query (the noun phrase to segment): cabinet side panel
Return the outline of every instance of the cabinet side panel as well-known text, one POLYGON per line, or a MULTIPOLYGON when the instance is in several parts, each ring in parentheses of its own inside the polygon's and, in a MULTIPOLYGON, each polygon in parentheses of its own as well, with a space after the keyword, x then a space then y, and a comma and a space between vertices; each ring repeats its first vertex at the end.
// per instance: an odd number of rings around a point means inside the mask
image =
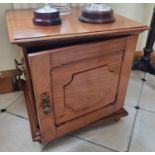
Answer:
POLYGON ((56 136, 56 130, 55 126, 53 109, 52 100, 51 84, 50 73, 50 58, 49 54, 45 54, 43 55, 33 56, 29 56, 30 71, 31 71, 32 80, 34 91, 35 98, 36 102, 36 106, 39 120, 41 136, 42 136, 42 142, 45 143, 55 138, 56 136))
POLYGON ((124 102, 126 93, 127 91, 128 83, 131 71, 132 64, 134 56, 134 54, 137 42, 138 35, 131 35, 133 36, 129 36, 127 42, 125 52, 123 58, 122 66, 121 70, 120 81, 118 92, 118 96, 116 105, 114 110, 115 112, 119 110, 123 107, 124 102))
POLYGON ((38 121, 37 114, 36 110, 34 97, 33 93, 33 89, 32 87, 30 71, 27 57, 26 50, 27 49, 21 48, 22 57, 24 58, 24 64, 25 68, 24 73, 25 78, 24 85, 24 92, 26 103, 27 110, 30 123, 31 130, 32 134, 32 137, 34 141, 39 141, 40 139, 39 123, 38 121))

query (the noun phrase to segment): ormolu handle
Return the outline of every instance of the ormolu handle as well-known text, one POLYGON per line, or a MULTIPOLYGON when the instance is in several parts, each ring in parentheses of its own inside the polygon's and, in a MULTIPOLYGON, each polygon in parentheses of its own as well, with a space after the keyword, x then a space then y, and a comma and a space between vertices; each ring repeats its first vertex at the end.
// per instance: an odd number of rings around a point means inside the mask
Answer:
POLYGON ((48 92, 44 92, 42 95, 42 106, 43 112, 47 114, 51 112, 52 110, 52 108, 50 102, 50 97, 48 92))

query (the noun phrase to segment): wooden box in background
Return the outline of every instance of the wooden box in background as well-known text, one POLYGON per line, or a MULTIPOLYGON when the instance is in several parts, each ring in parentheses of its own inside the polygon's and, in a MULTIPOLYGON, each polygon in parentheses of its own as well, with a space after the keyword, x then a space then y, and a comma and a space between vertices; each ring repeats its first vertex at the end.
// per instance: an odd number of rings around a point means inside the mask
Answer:
POLYGON ((15 70, 11 70, 1 71, 0 74, 0 94, 6 93, 14 91, 13 84, 13 80, 12 82, 13 77, 15 77, 17 71, 14 69, 15 70))

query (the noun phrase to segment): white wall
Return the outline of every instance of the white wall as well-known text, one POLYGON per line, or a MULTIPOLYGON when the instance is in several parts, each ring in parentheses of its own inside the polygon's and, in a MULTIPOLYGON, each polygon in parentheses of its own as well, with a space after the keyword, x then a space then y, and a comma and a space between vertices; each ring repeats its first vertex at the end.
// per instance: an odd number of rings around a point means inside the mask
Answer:
MULTIPOLYGON (((20 7, 26 8, 31 6, 32 7, 36 7, 36 4, 14 4, 16 5, 10 4, 0 4, 0 24, 1 22, 0 29, 0 71, 4 70, 13 69, 14 67, 14 63, 13 61, 16 57, 16 59, 20 60, 20 56, 19 49, 16 45, 12 45, 9 43, 7 30, 5 17, 5 13, 7 9, 11 9, 13 6, 17 8, 22 8, 20 7)), ((113 7, 114 11, 122 15, 135 20, 149 25, 152 13, 152 11, 154 4, 129 4, 131 3, 125 4, 118 3, 116 4, 109 4, 113 7)), ((146 33, 142 34, 141 34, 139 39, 138 42, 137 50, 142 50, 145 45, 146 37, 146 33)))

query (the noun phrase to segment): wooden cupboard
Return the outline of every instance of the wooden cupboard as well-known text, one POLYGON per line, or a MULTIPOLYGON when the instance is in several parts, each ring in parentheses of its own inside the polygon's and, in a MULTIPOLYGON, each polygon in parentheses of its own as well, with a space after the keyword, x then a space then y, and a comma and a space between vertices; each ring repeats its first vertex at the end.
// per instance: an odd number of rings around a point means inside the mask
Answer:
POLYGON ((7 13, 7 20, 10 42, 19 46, 20 46, 23 56, 24 62, 24 74, 25 76, 24 89, 27 108, 33 140, 46 143, 58 137, 102 119, 104 120, 117 119, 127 115, 127 113, 123 107, 125 97, 133 58, 138 36, 139 33, 149 28, 144 25, 121 16, 115 14, 116 23, 107 24, 93 24, 83 23, 78 20, 80 13, 78 9, 74 9, 71 15, 62 16, 62 25, 45 27, 33 25, 32 20, 32 10, 9 10, 7 13))

